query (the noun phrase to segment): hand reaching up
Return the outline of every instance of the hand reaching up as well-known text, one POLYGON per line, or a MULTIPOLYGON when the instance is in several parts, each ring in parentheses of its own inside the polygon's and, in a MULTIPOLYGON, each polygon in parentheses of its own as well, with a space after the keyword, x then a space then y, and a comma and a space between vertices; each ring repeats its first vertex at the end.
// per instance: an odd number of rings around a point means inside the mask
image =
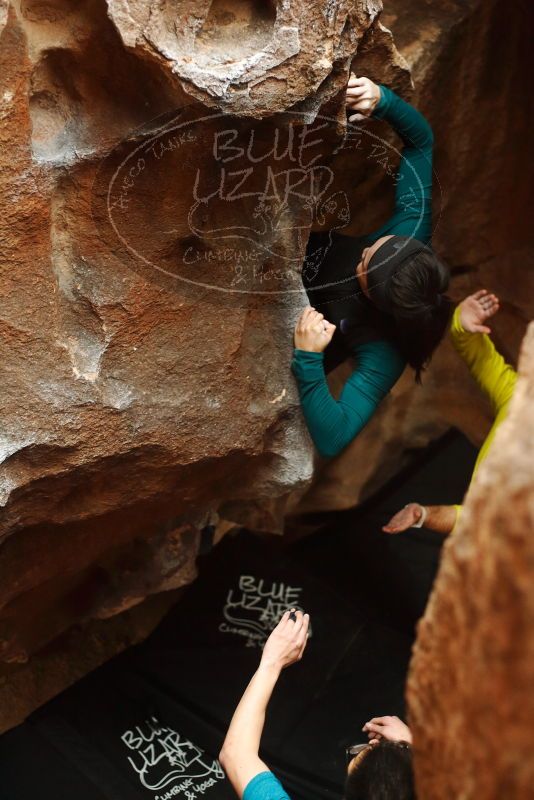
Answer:
POLYGON ((309 623, 309 615, 293 610, 285 612, 280 621, 271 633, 264 647, 261 662, 264 667, 274 667, 281 670, 301 659, 307 643, 309 623))
POLYGON ((370 745, 376 743, 383 739, 395 742, 400 741, 412 744, 412 737, 411 732, 407 725, 399 718, 395 716, 377 717, 372 719, 364 725, 363 731, 367 733, 370 745))
POLYGON ((491 329, 484 323, 499 310, 499 300, 497 296, 484 289, 466 297, 460 305, 459 318, 461 324, 465 331, 472 333, 476 333, 491 334, 491 329))
POLYGON ((354 112, 349 118, 350 122, 361 120, 371 115, 379 102, 381 96, 379 86, 369 79, 365 77, 358 77, 353 73, 351 73, 347 87, 346 94, 346 104, 348 109, 354 112))

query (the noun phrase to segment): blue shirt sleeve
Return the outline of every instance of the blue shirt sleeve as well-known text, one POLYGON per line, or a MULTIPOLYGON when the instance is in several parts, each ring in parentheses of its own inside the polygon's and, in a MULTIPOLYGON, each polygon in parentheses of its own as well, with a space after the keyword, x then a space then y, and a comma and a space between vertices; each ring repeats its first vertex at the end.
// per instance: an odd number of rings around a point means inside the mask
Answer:
POLYGON ((394 212, 384 225, 370 234, 369 238, 373 241, 383 236, 393 234, 413 237, 425 243, 429 243, 432 231, 432 176, 433 134, 430 125, 422 114, 387 87, 380 86, 381 98, 372 116, 387 121, 394 129, 403 141, 403 148, 396 183, 394 212))
POLYGON ((310 435, 319 453, 324 457, 333 457, 342 451, 360 432, 375 412, 377 407, 403 372, 406 363, 394 345, 385 340, 369 342, 355 347, 353 351, 357 365, 345 384, 338 400, 333 397, 328 386, 324 369, 324 354, 295 349, 291 368, 297 380, 302 409, 310 435))
POLYGON ((264 771, 252 778, 246 786, 243 793, 243 800, 290 800, 281 783, 271 771, 264 771))

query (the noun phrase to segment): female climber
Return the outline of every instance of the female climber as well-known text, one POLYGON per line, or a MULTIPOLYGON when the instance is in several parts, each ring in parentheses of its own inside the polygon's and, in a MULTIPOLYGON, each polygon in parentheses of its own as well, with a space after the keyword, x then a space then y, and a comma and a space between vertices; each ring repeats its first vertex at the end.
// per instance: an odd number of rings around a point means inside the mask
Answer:
POLYGON ((297 381, 303 411, 310 434, 320 454, 325 457, 335 456, 357 436, 408 364, 414 369, 417 382, 445 332, 451 315, 451 303, 444 293, 449 285, 449 270, 430 249, 433 134, 427 121, 420 113, 389 89, 366 78, 350 76, 346 97, 351 121, 369 116, 388 121, 404 143, 396 184, 394 212, 386 223, 372 233, 362 237, 347 236, 331 231, 310 234, 303 271, 303 282, 312 305, 303 311, 295 327, 292 369, 297 381), (356 359, 356 364, 337 401, 331 394, 326 381, 324 351, 334 338, 327 357, 335 350, 356 359))

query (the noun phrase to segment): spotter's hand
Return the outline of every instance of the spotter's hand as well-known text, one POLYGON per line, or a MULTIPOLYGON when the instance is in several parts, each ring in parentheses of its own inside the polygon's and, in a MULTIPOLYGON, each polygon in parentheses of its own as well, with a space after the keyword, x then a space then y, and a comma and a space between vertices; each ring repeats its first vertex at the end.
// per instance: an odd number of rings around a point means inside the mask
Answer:
POLYGON ((331 340, 335 332, 336 326, 326 320, 323 315, 311 307, 307 307, 302 313, 299 318, 296 325, 294 335, 294 345, 296 349, 318 353, 323 352, 331 340))
POLYGON ((281 670, 301 659, 307 643, 310 616, 299 610, 292 609, 285 612, 280 621, 271 633, 264 647, 261 662, 262 666, 281 670))
POLYGON ((395 742, 402 741, 412 744, 412 737, 411 732, 407 725, 396 716, 384 716, 382 717, 376 717, 372 719, 364 725, 363 731, 367 733, 369 739, 369 743, 374 744, 383 739, 395 742))
POLYGON ((465 331, 472 333, 476 333, 491 334, 491 329, 483 323, 495 314, 499 309, 499 300, 497 296, 484 289, 470 295, 460 303, 459 319, 461 324, 465 331))
POLYGON ((353 112, 349 119, 350 122, 358 121, 370 116, 378 104, 380 100, 381 95, 379 86, 369 79, 365 77, 356 77, 354 73, 351 73, 348 83, 346 93, 346 104, 348 109, 353 112))
POLYGON ((420 505, 416 503, 410 503, 394 515, 386 525, 381 529, 385 532, 393 534, 403 532, 407 530, 420 520, 422 512, 422 509, 420 505))

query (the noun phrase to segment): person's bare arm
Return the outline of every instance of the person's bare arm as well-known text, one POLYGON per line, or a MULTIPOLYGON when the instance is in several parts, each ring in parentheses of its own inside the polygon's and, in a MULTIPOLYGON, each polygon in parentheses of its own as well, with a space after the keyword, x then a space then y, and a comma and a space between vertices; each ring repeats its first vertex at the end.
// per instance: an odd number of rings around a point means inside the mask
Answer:
POLYGON ((394 515, 391 519, 382 529, 384 532, 394 534, 402 532, 414 527, 421 527, 421 520, 423 520, 423 526, 428 529, 441 533, 445 535, 451 533, 455 525, 457 517, 457 508, 453 505, 423 506, 417 503, 410 503, 394 515))
POLYGON ((259 667, 247 687, 233 715, 219 758, 220 762, 237 794, 241 797, 247 785, 254 777, 268 768, 259 756, 260 741, 265 721, 266 709, 277 681, 283 668, 301 659, 307 642, 309 616, 297 611, 292 614, 288 611, 283 616, 280 622, 271 634, 265 645, 259 667))

